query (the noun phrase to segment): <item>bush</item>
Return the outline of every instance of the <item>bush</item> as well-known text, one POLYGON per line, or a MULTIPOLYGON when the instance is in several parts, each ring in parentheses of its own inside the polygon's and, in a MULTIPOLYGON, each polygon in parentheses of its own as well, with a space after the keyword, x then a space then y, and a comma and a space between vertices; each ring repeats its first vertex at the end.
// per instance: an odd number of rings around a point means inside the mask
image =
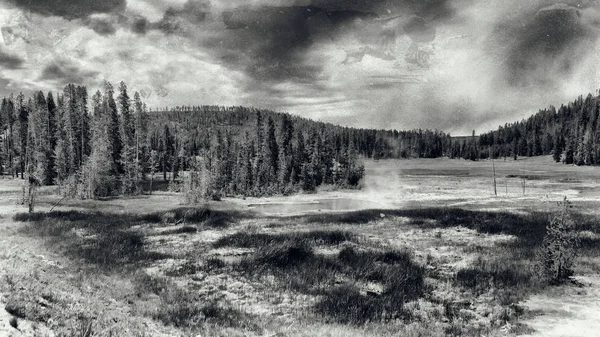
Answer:
POLYGON ((348 173, 347 182, 349 186, 358 186, 358 185, 360 181, 364 176, 365 170, 363 165, 359 164, 350 168, 348 173))

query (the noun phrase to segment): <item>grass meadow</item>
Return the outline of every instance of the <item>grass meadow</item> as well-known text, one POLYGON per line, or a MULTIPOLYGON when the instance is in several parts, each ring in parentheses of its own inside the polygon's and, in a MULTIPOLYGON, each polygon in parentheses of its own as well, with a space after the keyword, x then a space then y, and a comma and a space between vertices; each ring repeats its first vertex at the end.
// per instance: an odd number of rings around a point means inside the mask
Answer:
MULTIPOLYGON (((539 251, 562 187, 573 201, 572 215, 579 244, 574 267, 575 276, 597 277, 600 273, 600 218, 591 204, 595 191, 582 188, 596 183, 594 172, 580 171, 575 182, 565 183, 573 167, 558 168, 553 176, 546 173, 540 178, 526 178, 528 191, 494 196, 484 163, 473 163, 473 169, 465 173, 467 163, 458 162, 454 168, 441 158, 429 174, 410 167, 395 171, 398 195, 394 198, 391 185, 381 189, 381 208, 319 210, 274 215, 244 206, 257 200, 239 200, 193 206, 164 202, 173 195, 153 196, 146 199, 85 202, 68 201, 50 212, 51 196, 39 213, 8 212, 1 221, 9 229, 10 242, 32 255, 4 254, 0 303, 23 332, 52 330, 58 336, 480 336, 499 336, 544 333, 527 323, 547 313, 529 309, 528 300, 544 295, 587 289, 578 279, 560 286, 550 285, 538 274, 539 251), (464 194, 449 189, 458 180, 464 194), (145 206, 127 210, 128 202, 145 206), (415 188, 412 200, 405 192, 415 188), (30 267, 43 264, 36 272, 30 267)), ((354 192, 357 200, 372 195, 391 170, 390 163, 369 163, 366 184, 361 190, 336 195, 347 199, 354 192)), ((497 173, 508 179, 544 163, 533 162, 512 171, 500 164, 497 173)), ((336 197, 326 193, 264 200, 277 203, 336 197)))

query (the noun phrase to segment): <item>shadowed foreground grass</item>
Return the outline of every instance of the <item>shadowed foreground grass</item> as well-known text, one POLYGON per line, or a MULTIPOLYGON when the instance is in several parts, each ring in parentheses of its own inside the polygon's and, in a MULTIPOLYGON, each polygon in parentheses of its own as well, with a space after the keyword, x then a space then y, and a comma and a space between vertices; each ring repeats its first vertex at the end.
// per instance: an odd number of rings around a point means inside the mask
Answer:
POLYGON ((121 270, 141 267, 159 259, 170 257, 167 255, 149 251, 146 248, 144 235, 132 228, 147 221, 145 216, 138 216, 130 214, 118 214, 103 212, 57 211, 47 213, 17 214, 14 220, 30 222, 23 230, 27 234, 39 236, 49 239, 50 244, 57 247, 69 257, 80 260, 106 271, 121 270))
MULTIPOLYGON (((23 231, 27 234, 48 238, 51 244, 59 247, 67 255, 72 258, 79 259, 107 271, 113 270, 136 269, 146 266, 157 260, 173 257, 169 254, 153 252, 146 249, 146 236, 136 226, 147 224, 197 224, 203 227, 216 228, 224 228, 244 215, 238 212, 228 212, 211 210, 203 207, 199 208, 185 207, 166 212, 158 212, 140 215, 128 213, 124 214, 96 211, 56 211, 45 213, 20 213, 15 215, 15 221, 29 222, 23 231)), ((189 225, 176 229, 168 231, 162 234, 195 233, 198 229, 189 225)))
MULTIPOLYGON (((549 214, 538 212, 527 214, 475 211, 452 208, 437 208, 406 210, 374 210, 277 218, 256 218, 253 214, 234 211, 216 211, 205 208, 184 207, 172 210, 141 215, 75 211, 25 214, 17 214, 14 220, 27 222, 24 233, 45 238, 50 245, 67 256, 91 266, 92 272, 112 272, 130 278, 134 286, 132 297, 141 300, 149 309, 141 314, 167 326, 192 331, 208 326, 229 328, 261 334, 265 325, 261 318, 232 308, 223 297, 199 296, 194 289, 186 288, 186 282, 173 282, 196 278, 196 286, 203 286, 206 275, 256 283, 264 282, 266 276, 274 279, 278 291, 302 294, 315 299, 309 308, 319 324, 348 327, 352 329, 378 324, 385 326, 403 323, 414 327, 414 336, 436 335, 471 336, 486 334, 522 314, 516 303, 545 287, 535 278, 535 255, 545 233, 549 214), (434 230, 462 226, 485 234, 510 234, 514 239, 495 243, 493 247, 452 247, 479 256, 473 262, 444 274, 427 262, 417 259, 412 252, 374 243, 354 230, 358 225, 379 224, 383 212, 387 226, 394 226, 398 217, 398 225, 434 230), (160 240, 169 240, 169 235, 190 234, 178 240, 187 240, 208 227, 219 236, 213 241, 205 241, 186 256, 153 252, 149 248, 149 235, 143 228, 175 225, 183 225, 160 231, 160 240), (489 302, 490 315, 485 324, 470 316, 466 309, 480 296, 489 302), (146 275, 140 268, 153 266, 164 258, 186 259, 174 269, 162 271, 164 276, 146 275), (240 248, 250 253, 241 259, 225 260, 204 254, 215 249, 240 248), (464 299, 439 297, 440 288, 449 293, 460 294, 464 299), (309 230, 285 231, 287 226, 307 226, 309 230), (252 230, 246 231, 248 222, 259 222, 252 230), (327 230, 327 225, 335 225, 337 229, 327 230), (430 324, 429 319, 440 324, 430 324)), ((581 240, 580 253, 587 257, 592 269, 592 259, 600 256, 600 230, 596 216, 573 214, 578 230, 586 233, 581 240)), ((31 317, 18 300, 8 307, 16 316, 31 317)), ((41 311, 37 320, 44 320, 52 315, 41 311)))
POLYGON ((317 230, 307 232, 279 234, 275 235, 239 233, 224 237, 215 243, 214 247, 249 247, 256 248, 256 252, 233 267, 251 277, 271 273, 289 290, 314 295, 320 295, 322 299, 315 308, 317 312, 339 323, 362 324, 368 321, 386 321, 391 319, 408 318, 408 313, 402 309, 405 302, 421 297, 426 292, 423 281, 424 269, 413 261, 411 254, 405 251, 387 250, 380 251, 362 250, 349 246, 343 248, 336 254, 329 256, 315 253, 315 246, 320 245, 334 246, 355 241, 357 237, 350 232, 317 230), (367 291, 360 284, 373 283, 381 286, 381 292, 367 291))

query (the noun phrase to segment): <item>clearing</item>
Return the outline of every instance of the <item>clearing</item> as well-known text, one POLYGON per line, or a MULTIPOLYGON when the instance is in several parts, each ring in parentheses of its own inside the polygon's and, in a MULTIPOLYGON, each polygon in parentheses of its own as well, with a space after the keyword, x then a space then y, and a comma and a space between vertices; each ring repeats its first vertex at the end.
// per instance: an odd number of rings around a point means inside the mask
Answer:
POLYGON ((545 336, 593 336, 600 328, 600 249, 600 230, 596 204, 600 194, 600 170, 593 167, 575 167, 553 163, 549 157, 494 161, 497 185, 494 193, 491 161, 472 162, 446 159, 368 161, 362 190, 327 190, 288 197, 233 199, 188 207, 176 193, 158 192, 154 195, 98 201, 63 200, 52 212, 46 214, 60 199, 49 186, 42 189, 35 215, 28 215, 24 206, 18 204, 22 181, 6 179, 0 181, 0 335, 17 336, 69 336, 82 333, 89 325, 96 336, 387 336, 495 336, 518 335, 545 336), (540 287, 532 271, 536 248, 542 240, 548 214, 565 195, 572 201, 582 243, 575 271, 578 284, 555 287, 540 287))

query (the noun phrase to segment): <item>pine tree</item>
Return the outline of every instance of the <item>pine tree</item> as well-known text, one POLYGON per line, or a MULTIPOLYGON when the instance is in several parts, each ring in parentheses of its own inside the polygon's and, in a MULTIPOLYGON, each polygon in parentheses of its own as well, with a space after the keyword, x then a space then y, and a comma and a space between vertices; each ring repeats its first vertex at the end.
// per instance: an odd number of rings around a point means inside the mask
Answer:
POLYGON ((294 130, 293 123, 291 119, 288 115, 283 115, 282 119, 281 130, 281 144, 279 156, 279 183, 282 189, 286 190, 288 186, 291 182, 291 178, 293 166, 293 154, 292 143, 294 130))
POLYGON ((114 93, 112 85, 108 82, 104 81, 104 85, 103 108, 104 112, 102 112, 108 116, 108 127, 107 131, 109 139, 109 145, 108 147, 111 154, 111 174, 116 178, 121 176, 124 172, 122 162, 123 144, 120 131, 120 125, 118 112, 116 103, 113 97, 114 93))
POLYGON ((574 156, 575 142, 572 135, 570 135, 566 145, 564 163, 567 164, 573 164, 574 162, 574 156))
POLYGON ((78 114, 77 106, 76 89, 74 85, 70 84, 64 88, 62 98, 62 106, 63 110, 61 115, 63 124, 65 153, 67 154, 66 161, 66 176, 70 176, 76 172, 80 164, 81 154, 81 148, 78 143, 79 139, 78 120, 77 116, 78 114))
POLYGON ((27 162, 26 158, 27 152, 28 125, 29 121, 29 109, 25 101, 25 96, 21 93, 16 97, 16 110, 18 117, 18 136, 16 144, 18 144, 18 150, 17 150, 19 159, 18 164, 18 171, 21 175, 21 179, 24 179, 24 175, 27 162))
POLYGON ((298 129, 296 139, 296 145, 294 151, 292 182, 295 184, 299 183, 302 179, 303 169, 303 164, 307 162, 306 150, 303 132, 298 129))
POLYGON ((553 158, 555 162, 560 162, 562 154, 562 146, 561 137, 558 136, 554 138, 553 154, 553 158))
POLYGON ((60 184, 68 178, 69 174, 68 162, 72 152, 69 151, 67 136, 67 118, 64 106, 64 97, 59 95, 57 99, 57 131, 56 135, 57 141, 55 149, 56 171, 56 184, 60 184))
POLYGON ((8 117, 7 110, 8 102, 6 98, 3 98, 0 104, 0 141, 2 141, 2 148, 0 148, 0 175, 4 174, 7 163, 8 156, 7 145, 8 122, 7 117, 8 117))
POLYGON ((57 175, 56 168, 56 160, 55 156, 57 143, 57 131, 58 133, 57 124, 57 108, 51 91, 47 95, 48 126, 48 149, 46 161, 48 165, 46 171, 47 172, 45 184, 48 185, 54 184, 57 175))
POLYGON ((136 163, 136 170, 137 174, 136 179, 144 178, 145 173, 148 172, 149 147, 148 140, 148 116, 145 105, 141 100, 140 94, 137 91, 134 95, 135 115, 135 125, 134 129, 135 133, 135 145, 136 149, 135 153, 136 163))
POLYGON ((119 87, 119 94, 117 98, 118 105, 118 109, 120 113, 120 127, 119 131, 123 146, 120 159, 123 169, 123 177, 122 179, 124 194, 133 194, 137 192, 137 179, 139 172, 136 159, 137 149, 135 140, 135 120, 131 114, 130 99, 127 91, 127 87, 124 82, 120 82, 119 87))
POLYGON ((32 144, 34 152, 32 158, 35 161, 34 166, 34 173, 37 179, 42 183, 46 183, 51 175, 48 171, 49 166, 48 161, 50 151, 49 128, 49 118, 47 102, 43 93, 40 91, 35 96, 33 112, 33 117, 29 126, 33 133, 33 138, 34 144, 32 144))
POLYGON ((270 163, 270 169, 273 173, 273 177, 276 177, 278 172, 279 166, 279 150, 275 130, 275 125, 271 117, 269 117, 268 122, 268 147, 270 163))
POLYGON ((558 210, 551 219, 547 227, 546 234, 543 240, 542 245, 538 253, 539 269, 540 275, 551 284, 558 284, 563 282, 573 275, 573 264, 575 260, 578 243, 577 236, 573 235, 575 228, 575 224, 572 218, 571 211, 571 203, 565 198, 563 202, 558 203, 558 210))

